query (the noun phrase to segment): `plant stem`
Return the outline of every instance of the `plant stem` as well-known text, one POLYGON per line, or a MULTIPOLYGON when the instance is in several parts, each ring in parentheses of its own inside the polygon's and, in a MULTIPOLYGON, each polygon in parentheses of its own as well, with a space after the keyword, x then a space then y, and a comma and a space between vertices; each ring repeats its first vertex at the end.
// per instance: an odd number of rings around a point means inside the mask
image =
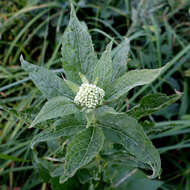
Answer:
POLYGON ((46 190, 46 188, 47 184, 45 183, 43 183, 42 186, 41 190, 46 190))
POLYGON ((87 124, 86 128, 90 127, 93 123, 94 128, 96 126, 96 122, 95 115, 93 111, 87 111, 86 114, 87 124))

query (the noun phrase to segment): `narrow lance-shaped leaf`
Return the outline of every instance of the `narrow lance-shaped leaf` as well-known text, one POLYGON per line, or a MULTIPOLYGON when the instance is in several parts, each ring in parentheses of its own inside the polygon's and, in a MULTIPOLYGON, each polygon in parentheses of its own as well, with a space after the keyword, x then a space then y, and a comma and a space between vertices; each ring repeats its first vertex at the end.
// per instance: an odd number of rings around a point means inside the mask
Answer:
POLYGON ((63 183, 69 178, 73 176, 75 174, 77 170, 90 162, 98 153, 101 149, 103 145, 104 141, 104 136, 102 131, 101 128, 94 127, 90 127, 83 130, 75 136, 72 139, 67 148, 67 151, 65 161, 64 175, 60 177, 60 182, 63 183))
POLYGON ((42 93, 45 97, 49 99, 57 96, 61 96, 72 97, 74 96, 72 92, 63 79, 59 78, 55 73, 43 67, 38 66, 33 64, 31 64, 24 60, 22 56, 21 55, 20 59, 22 67, 25 71, 29 73, 29 76, 34 83, 37 87, 42 93))
POLYGON ((135 87, 151 83, 152 82, 159 76, 161 72, 164 67, 163 67, 159 69, 150 69, 134 70, 130 71, 123 75, 119 78, 113 83, 112 88, 109 88, 107 92, 108 96, 107 102, 113 101, 124 95, 130 90, 135 87))
POLYGON ((140 100, 139 104, 127 112, 127 114, 132 115, 130 116, 137 118, 135 119, 139 119, 143 117, 151 114, 177 101, 181 96, 181 94, 177 94, 169 96, 159 93, 155 93, 157 94, 151 94, 144 97, 140 100))
POLYGON ((119 143, 123 145, 127 152, 135 157, 136 160, 147 165, 148 166, 152 169, 153 173, 150 177, 154 178, 160 175, 161 168, 161 164, 160 157, 158 152, 146 135, 143 130, 141 125, 133 118, 129 116, 128 116, 124 113, 118 114, 110 113, 106 112, 108 113, 101 113, 96 114, 97 121, 99 126, 101 126, 104 132, 105 136, 115 143, 119 143))
POLYGON ((9 160, 16 162, 30 162, 30 160, 27 160, 13 156, 6 154, 4 154, 0 153, 0 159, 2 160, 6 160, 11 161, 9 160))
POLYGON ((75 113, 79 111, 75 105, 73 104, 72 100, 71 100, 67 98, 62 96, 58 96, 58 97, 53 98, 46 102, 45 104, 32 123, 30 127, 30 128, 43 121, 44 121, 55 118, 59 117, 63 117, 63 116, 75 113))
POLYGON ((91 73, 94 69, 94 67, 97 62, 97 57, 94 51, 94 50, 92 42, 91 37, 88 32, 87 26, 83 23, 79 22, 79 21, 75 13, 73 6, 71 6, 71 10, 70 19, 68 26, 65 31, 63 36, 62 49, 63 65, 66 72, 66 77, 69 79, 73 81, 80 81, 80 79, 78 74, 79 72, 84 73, 90 82, 91 76, 90 78, 91 73))
POLYGON ((104 89, 108 86, 111 81, 113 69, 112 68, 112 61, 111 54, 112 42, 110 42, 107 46, 105 51, 103 53, 95 68, 93 72, 93 80, 94 82, 97 78, 98 80, 98 84, 96 85, 104 89))
POLYGON ((127 63, 128 55, 130 47, 129 40, 126 38, 123 42, 116 47, 112 52, 113 52, 113 61, 112 66, 113 64, 113 70, 112 81, 113 81, 117 78, 123 75, 126 71, 127 67, 127 63))

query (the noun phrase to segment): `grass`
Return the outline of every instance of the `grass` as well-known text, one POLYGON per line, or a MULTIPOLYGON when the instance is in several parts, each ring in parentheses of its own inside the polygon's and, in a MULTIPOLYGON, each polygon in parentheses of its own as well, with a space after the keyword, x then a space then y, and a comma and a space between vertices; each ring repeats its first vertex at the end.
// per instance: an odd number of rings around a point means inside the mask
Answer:
MULTIPOLYGON (((133 106, 143 95, 153 92, 163 92, 169 95, 177 91, 183 93, 182 99, 175 104, 145 119, 155 126, 147 128, 147 133, 161 153, 163 171, 160 179, 164 182, 160 189, 167 190, 173 189, 178 190, 184 189, 189 190, 190 186, 190 170, 189 153, 188 148, 190 148, 190 102, 189 77, 185 73, 190 69, 190 37, 189 29, 190 25, 189 10, 189 4, 188 0, 184 1, 166 0, 153 1, 133 0, 135 1, 123 0, 116 1, 115 0, 95 2, 97 1, 84 1, 74 2, 77 8, 79 18, 87 23, 95 45, 96 51, 101 52, 109 41, 114 38, 114 43, 117 44, 124 39, 124 36, 131 40, 131 45, 130 58, 128 64, 128 69, 139 68, 157 68, 162 66, 169 62, 170 63, 160 78, 153 84, 145 86, 141 88, 137 88, 128 95, 129 101, 125 104, 121 104, 120 110, 125 110, 127 106, 133 106)), ((0 189, 19 187, 23 190, 30 189, 49 189, 48 185, 44 184, 40 179, 35 171, 31 161, 32 156, 29 147, 32 138, 37 132, 37 130, 29 131, 27 128, 35 114, 31 109, 37 110, 44 100, 38 91, 29 80, 25 72, 20 69, 19 57, 22 53, 28 61, 53 69, 61 69, 61 57, 58 52, 61 45, 61 37, 69 18, 69 5, 68 1, 61 1, 57 0, 52 3, 51 1, 36 1, 32 4, 26 0, 18 1, 20 0, 9 1, 2 0, 0 3, 0 189)), ((63 70, 58 70, 58 72, 63 72, 63 70)))

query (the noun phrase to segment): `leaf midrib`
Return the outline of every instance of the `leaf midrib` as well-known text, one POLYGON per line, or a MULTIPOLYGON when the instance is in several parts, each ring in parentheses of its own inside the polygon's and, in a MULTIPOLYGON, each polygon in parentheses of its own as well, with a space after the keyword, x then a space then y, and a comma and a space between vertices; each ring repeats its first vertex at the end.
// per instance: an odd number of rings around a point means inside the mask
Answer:
POLYGON ((79 164, 79 167, 85 158, 89 149, 89 147, 93 139, 95 130, 95 127, 93 127, 93 131, 89 142, 87 148, 87 150, 84 155, 79 164))

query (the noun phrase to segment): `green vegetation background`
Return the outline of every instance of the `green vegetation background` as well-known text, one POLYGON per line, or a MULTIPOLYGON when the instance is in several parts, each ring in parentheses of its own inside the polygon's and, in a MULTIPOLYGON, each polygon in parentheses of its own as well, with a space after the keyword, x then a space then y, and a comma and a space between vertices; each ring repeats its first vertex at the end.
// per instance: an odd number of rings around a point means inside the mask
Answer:
MULTIPOLYGON (((155 92, 162 92, 168 95, 180 92, 184 93, 181 100, 161 111, 143 120, 144 125, 147 133, 161 153, 163 171, 160 180, 164 182, 160 189, 167 190, 190 190, 190 127, 190 25, 190 0, 185 0, 82 0, 73 2, 76 8, 79 19, 86 22, 97 52, 102 52, 110 40, 114 38, 114 44, 116 45, 122 41, 127 36, 131 42, 130 58, 128 61, 128 69, 158 68, 172 61, 172 67, 158 80, 154 84, 135 89, 129 95, 126 103, 121 103, 122 112, 137 103, 144 94, 155 92), (151 135, 153 130, 160 133, 157 135, 151 135)), ((18 187, 23 190, 30 189, 51 189, 48 185, 42 182, 34 168, 31 162, 31 156, 29 146, 31 139, 38 132, 28 130, 27 128, 38 111, 40 106, 43 102, 41 95, 28 78, 26 73, 20 67, 19 57, 22 53, 26 60, 36 64, 45 66, 52 69, 59 69, 62 67, 60 54, 61 38, 69 19, 69 11, 70 13, 69 1, 59 0, 1 0, 0 3, 0 189, 14 188, 18 187)), ((148 190, 154 189, 150 186, 148 190)))

